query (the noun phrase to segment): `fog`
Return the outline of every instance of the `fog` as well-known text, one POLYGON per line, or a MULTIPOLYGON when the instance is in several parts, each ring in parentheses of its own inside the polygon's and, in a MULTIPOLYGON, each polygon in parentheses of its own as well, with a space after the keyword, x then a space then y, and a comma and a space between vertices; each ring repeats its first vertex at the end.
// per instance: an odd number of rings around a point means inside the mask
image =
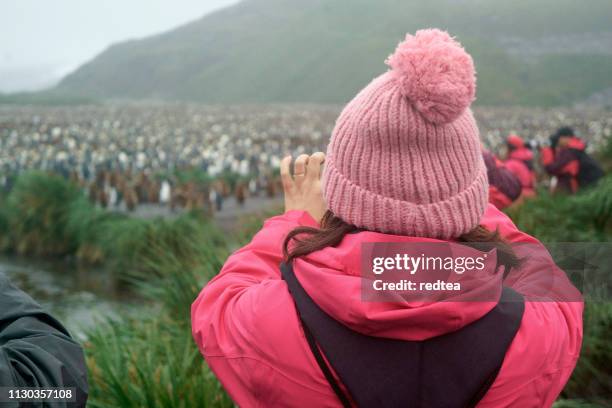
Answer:
POLYGON ((41 89, 52 85, 65 75, 93 57, 115 42, 142 37, 168 30, 215 10, 236 3, 237 0, 108 0, 101 1, 63 0, 48 1, 40 0, 0 0, 0 92, 10 92, 41 89))

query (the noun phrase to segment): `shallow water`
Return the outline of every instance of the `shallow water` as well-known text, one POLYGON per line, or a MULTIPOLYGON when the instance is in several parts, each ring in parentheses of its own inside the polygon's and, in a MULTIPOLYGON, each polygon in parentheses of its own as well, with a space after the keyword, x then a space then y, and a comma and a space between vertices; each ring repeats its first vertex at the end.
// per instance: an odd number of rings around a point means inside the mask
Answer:
POLYGON ((140 305, 131 294, 124 289, 120 289, 110 276, 110 272, 97 268, 80 268, 72 262, 61 260, 40 260, 11 256, 0 256, 0 271, 6 274, 14 284, 26 292, 47 309, 56 317, 75 335, 83 337, 86 330, 93 327, 100 322, 108 318, 117 319, 138 309, 140 305))

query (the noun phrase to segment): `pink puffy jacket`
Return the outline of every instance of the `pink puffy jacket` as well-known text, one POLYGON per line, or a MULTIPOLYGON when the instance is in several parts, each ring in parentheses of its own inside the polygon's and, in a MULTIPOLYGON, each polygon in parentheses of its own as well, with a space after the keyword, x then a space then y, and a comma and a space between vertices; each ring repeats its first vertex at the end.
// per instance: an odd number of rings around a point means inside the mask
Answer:
POLYGON ((528 166, 525 162, 533 161, 533 152, 525 147, 521 147, 511 151, 508 158, 504 163, 506 168, 514 174, 515 174, 521 183, 522 189, 522 195, 526 197, 531 197, 535 195, 535 173, 528 166))
MULTIPOLYGON (((279 272, 282 242, 288 232, 299 225, 317 226, 316 222, 305 212, 290 211, 268 220, 252 242, 229 257, 220 273, 208 283, 192 306, 192 329, 194 338, 208 364, 235 402, 242 407, 340 407, 340 403, 319 368, 305 339, 292 298, 279 272)), ((504 282, 526 297, 525 310, 521 325, 507 353, 498 376, 478 407, 550 407, 567 381, 578 359, 582 337, 583 302, 529 301, 532 292, 541 297, 544 293, 552 299, 561 296, 579 299, 579 295, 562 271, 553 266, 545 278, 524 264, 504 282)), ((370 335, 409 340, 422 340, 458 329, 481 317, 493 307, 490 302, 473 303, 443 302, 425 304, 421 307, 360 301, 360 243, 368 241, 405 242, 417 239, 369 232, 348 234, 340 245, 321 250, 295 261, 294 270, 303 287, 321 308, 336 319, 354 330, 370 335)), ((480 224, 498 230, 510 242, 538 243, 534 238, 517 230, 512 221, 490 204, 480 224)))

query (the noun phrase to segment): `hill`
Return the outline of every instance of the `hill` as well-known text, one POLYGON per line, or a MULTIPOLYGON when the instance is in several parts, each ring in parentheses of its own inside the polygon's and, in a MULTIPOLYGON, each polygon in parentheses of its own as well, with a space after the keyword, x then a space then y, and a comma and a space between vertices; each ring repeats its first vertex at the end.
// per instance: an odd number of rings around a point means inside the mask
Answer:
POLYGON ((612 27, 612 3, 608 0, 589 0, 588 5, 574 0, 518 0, 511 2, 494 2, 486 0, 245 0, 236 5, 205 16, 196 21, 152 37, 120 43, 112 46, 62 80, 55 91, 80 97, 145 99, 191 100, 209 103, 313 102, 320 103, 343 103, 376 75, 386 69, 383 62, 407 32, 433 26, 447 29, 461 41, 475 58, 479 77, 478 104, 563 105, 584 100, 593 94, 612 87, 612 27))

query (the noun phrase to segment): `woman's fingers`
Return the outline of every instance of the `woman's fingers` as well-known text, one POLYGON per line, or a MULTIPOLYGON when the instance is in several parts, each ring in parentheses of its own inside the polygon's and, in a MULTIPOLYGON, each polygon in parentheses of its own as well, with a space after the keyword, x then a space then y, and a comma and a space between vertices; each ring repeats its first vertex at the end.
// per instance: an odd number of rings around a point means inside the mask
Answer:
POLYGON ((294 173, 292 177, 291 172, 291 156, 287 156, 283 158, 280 164, 280 168, 281 178, 285 192, 292 190, 295 187, 301 187, 304 180, 317 180, 320 178, 321 170, 321 166, 325 159, 325 154, 322 152, 317 152, 312 155, 302 154, 295 160, 294 167, 294 173))
POLYGON ((294 182, 290 172, 290 167, 292 159, 291 156, 287 156, 283 158, 280 164, 280 169, 281 179, 283 186, 284 191, 287 192, 291 190, 293 186, 294 182))
POLYGON ((287 156, 281 160, 280 167, 281 178, 283 186, 285 199, 285 210, 304 210, 309 212, 316 220, 320 220, 326 210, 325 202, 322 196, 320 182, 321 166, 325 160, 325 155, 321 152, 317 152, 310 156, 305 154, 300 155, 294 162, 294 176, 291 175, 291 156, 287 156))
POLYGON ((324 162, 325 158, 325 154, 322 152, 317 152, 309 157, 307 168, 307 176, 308 180, 317 180, 320 178, 321 170, 321 166, 324 162))
POLYGON ((305 154, 301 154, 303 155, 298 156, 294 164, 294 179, 297 186, 299 187, 305 178, 307 169, 306 168, 307 163, 310 155, 305 154))

